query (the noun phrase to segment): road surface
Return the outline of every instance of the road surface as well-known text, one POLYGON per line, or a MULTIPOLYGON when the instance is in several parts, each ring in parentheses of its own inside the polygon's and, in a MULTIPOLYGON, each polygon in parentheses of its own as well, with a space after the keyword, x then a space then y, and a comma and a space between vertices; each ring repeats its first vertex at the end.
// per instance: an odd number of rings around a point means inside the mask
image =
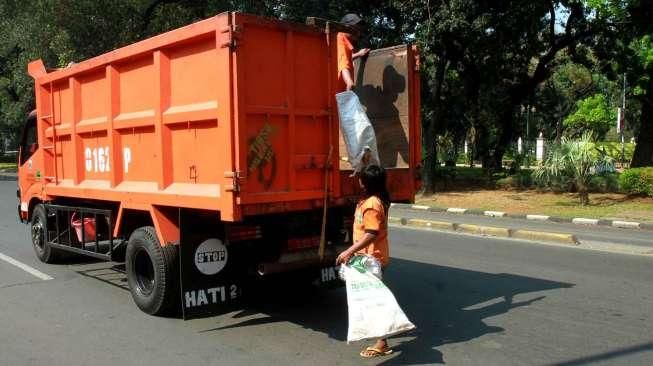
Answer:
POLYGON ((0 258, 0 365, 245 365, 278 364, 309 365, 351 365, 370 364, 397 365, 438 364, 461 365, 578 365, 593 364, 653 365, 653 257, 622 255, 455 234, 393 228, 390 235, 392 261, 384 278, 409 317, 418 326, 417 331, 390 339, 396 353, 386 358, 362 362, 358 354, 364 343, 346 344, 347 315, 345 290, 341 289, 307 291, 280 283, 270 287, 253 302, 226 314, 188 321, 145 315, 134 305, 125 284, 124 275, 115 269, 116 264, 74 259, 65 264, 49 265, 38 262, 29 243, 27 227, 18 223, 15 214, 15 182, 0 182, 0 253, 53 278, 45 280, 0 258))

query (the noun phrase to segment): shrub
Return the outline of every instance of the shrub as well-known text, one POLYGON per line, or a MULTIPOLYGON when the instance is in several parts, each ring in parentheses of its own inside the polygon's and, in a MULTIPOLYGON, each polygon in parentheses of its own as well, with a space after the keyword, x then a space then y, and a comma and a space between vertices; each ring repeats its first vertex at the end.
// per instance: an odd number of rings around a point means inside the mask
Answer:
POLYGON ((457 176, 457 172, 455 167, 446 166, 444 167, 437 167, 435 171, 435 179, 440 182, 443 183, 444 187, 448 187, 452 185, 457 176))
POLYGON ((619 177, 619 185, 622 191, 628 194, 653 196, 653 167, 645 167, 643 168, 634 168, 625 170, 619 177))
MULTIPOLYGON (((596 144, 596 149, 603 151, 606 155, 610 157, 615 161, 621 161, 622 157, 622 152, 621 143, 617 142, 601 142, 596 144)), ((624 143, 624 149, 625 161, 630 162, 632 159, 635 147, 635 143, 624 143)))
POLYGON ((16 154, 8 154, 6 155, 0 154, 0 163, 15 163, 17 162, 17 158, 16 154))
POLYGON ((519 186, 522 188, 529 188, 533 185, 532 172, 531 170, 520 170, 517 175, 517 176, 519 180, 519 186))
POLYGON ((614 193, 619 191, 619 175, 616 173, 604 173, 591 177, 589 184, 589 192, 606 193, 614 193))
POLYGON ((496 185, 497 187, 501 189, 505 189, 514 188, 514 184, 513 177, 511 176, 497 180, 496 185))
POLYGON ((522 170, 517 173, 504 178, 496 180, 496 186, 499 188, 506 189, 510 188, 517 189, 527 189, 531 187, 533 183, 530 170, 522 170))

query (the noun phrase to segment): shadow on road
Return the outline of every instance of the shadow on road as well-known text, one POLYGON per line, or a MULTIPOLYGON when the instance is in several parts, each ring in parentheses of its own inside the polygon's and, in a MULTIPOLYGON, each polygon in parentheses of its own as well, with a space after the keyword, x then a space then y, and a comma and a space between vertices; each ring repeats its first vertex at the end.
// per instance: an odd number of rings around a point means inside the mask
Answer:
MULTIPOLYGON (((390 341, 397 355, 381 363, 389 365, 402 365, 436 363, 444 363, 443 354, 436 348, 444 344, 464 342, 491 333, 503 332, 504 328, 486 325, 484 319, 506 313, 515 308, 527 306, 544 298, 543 294, 535 294, 526 301, 513 301, 516 295, 573 287, 571 284, 508 274, 494 274, 460 269, 399 259, 393 259, 384 279, 409 317, 418 328, 413 333, 399 336, 413 338, 402 343, 390 341)), ((347 330, 347 315, 346 294, 343 288, 328 291, 289 286, 286 282, 273 286, 268 285, 258 290, 257 295, 235 318, 261 314, 266 316, 251 319, 232 325, 202 331, 209 332, 232 328, 266 324, 283 321, 291 322, 312 330, 322 332, 334 339, 345 341, 347 330)))
POLYGON ((575 359, 553 364, 556 366, 577 366, 593 364, 600 361, 604 361, 635 354, 643 352, 649 352, 653 351, 653 342, 649 342, 633 346, 617 349, 603 353, 580 358, 575 359))

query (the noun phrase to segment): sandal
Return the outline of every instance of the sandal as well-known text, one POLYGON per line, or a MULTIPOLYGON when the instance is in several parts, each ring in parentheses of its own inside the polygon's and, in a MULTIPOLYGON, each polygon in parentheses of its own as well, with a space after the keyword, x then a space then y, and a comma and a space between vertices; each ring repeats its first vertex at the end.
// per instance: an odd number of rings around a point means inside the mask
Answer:
POLYGON ((381 349, 373 347, 367 347, 366 349, 360 352, 360 356, 364 358, 371 358, 389 355, 394 351, 388 347, 381 349))

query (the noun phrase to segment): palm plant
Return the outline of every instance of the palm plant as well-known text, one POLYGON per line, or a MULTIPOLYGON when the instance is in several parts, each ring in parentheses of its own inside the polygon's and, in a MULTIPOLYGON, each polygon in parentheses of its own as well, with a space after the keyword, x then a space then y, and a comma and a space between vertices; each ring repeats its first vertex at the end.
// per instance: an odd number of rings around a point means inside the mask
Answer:
POLYGON ((544 185, 550 187, 558 185, 564 185, 567 180, 571 181, 575 186, 578 192, 581 205, 585 205, 589 204, 589 184, 592 177, 597 174, 596 168, 597 164, 604 163, 610 164, 610 158, 605 155, 600 153, 595 147, 593 140, 593 134, 585 131, 579 139, 570 139, 564 136, 560 143, 554 146, 549 152, 545 161, 535 169, 533 176, 536 182, 540 185, 544 185))

